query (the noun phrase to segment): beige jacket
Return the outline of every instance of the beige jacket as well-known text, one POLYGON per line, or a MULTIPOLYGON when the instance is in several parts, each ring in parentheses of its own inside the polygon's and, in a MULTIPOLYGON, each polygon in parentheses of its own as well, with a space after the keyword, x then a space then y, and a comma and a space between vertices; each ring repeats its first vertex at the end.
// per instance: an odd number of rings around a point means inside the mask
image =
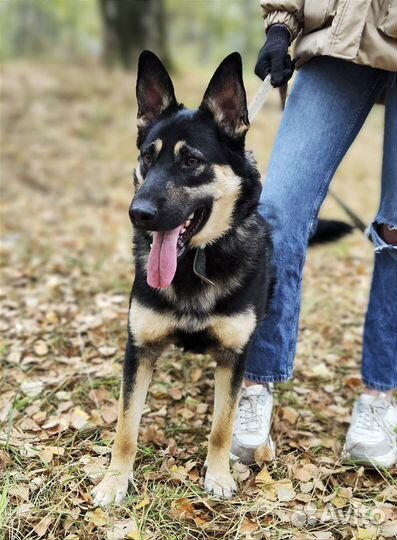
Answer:
POLYGON ((295 57, 298 67, 314 56, 326 55, 351 61, 355 63, 391 71, 397 71, 397 0, 261 0, 266 29, 273 24, 285 24, 289 29, 293 39, 297 38, 295 45, 295 57))

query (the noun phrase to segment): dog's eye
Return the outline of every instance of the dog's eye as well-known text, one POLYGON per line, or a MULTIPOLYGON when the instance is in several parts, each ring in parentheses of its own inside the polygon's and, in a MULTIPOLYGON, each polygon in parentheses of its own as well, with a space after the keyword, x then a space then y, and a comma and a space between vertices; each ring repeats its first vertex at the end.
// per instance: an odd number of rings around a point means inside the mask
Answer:
POLYGON ((143 154, 142 158, 145 164, 150 165, 152 161, 152 158, 150 154, 148 153, 144 153, 146 154, 143 154))
POLYGON ((193 157, 188 157, 185 162, 186 166, 190 167, 194 167, 198 165, 199 161, 197 158, 193 157))

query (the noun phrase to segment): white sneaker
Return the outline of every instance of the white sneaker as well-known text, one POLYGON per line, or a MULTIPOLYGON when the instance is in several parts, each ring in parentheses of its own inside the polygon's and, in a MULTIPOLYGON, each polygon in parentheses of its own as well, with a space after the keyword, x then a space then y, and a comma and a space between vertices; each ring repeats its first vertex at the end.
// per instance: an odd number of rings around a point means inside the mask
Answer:
POLYGON ((273 398, 270 385, 265 385, 259 384, 242 388, 240 400, 234 426, 231 453, 231 458, 235 460, 239 460, 243 463, 250 465, 255 463, 255 451, 259 448, 265 446, 269 447, 274 458, 275 447, 270 435, 271 420, 273 404, 273 398))
POLYGON ((344 457, 349 460, 366 466, 390 468, 397 462, 397 442, 396 438, 397 430, 397 406, 395 402, 387 400, 383 393, 378 396, 371 396, 367 394, 363 394, 356 400, 353 410, 352 421, 346 436, 344 448, 344 457))

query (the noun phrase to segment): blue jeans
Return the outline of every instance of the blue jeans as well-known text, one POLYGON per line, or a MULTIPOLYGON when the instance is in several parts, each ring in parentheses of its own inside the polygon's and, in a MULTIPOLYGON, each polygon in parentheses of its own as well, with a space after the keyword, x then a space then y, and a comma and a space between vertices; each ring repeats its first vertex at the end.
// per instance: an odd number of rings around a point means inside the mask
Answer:
MULTIPOLYGON (((252 381, 261 382, 285 381, 291 378, 296 347, 301 299, 302 276, 309 237, 316 224, 318 213, 336 169, 358 133, 381 91, 386 88, 387 95, 384 140, 384 150, 380 207, 368 234, 375 246, 375 264, 364 332, 362 374, 363 383, 370 388, 385 391, 397 388, 397 248, 383 241, 378 232, 378 224, 384 224, 397 229, 397 103, 396 74, 327 57, 318 57, 305 64, 298 74, 286 106, 273 150, 260 202, 260 211, 273 230, 274 260, 277 281, 272 302, 267 314, 260 324, 249 349, 245 376, 252 381)), ((370 154, 362 159, 372 159, 370 154)))

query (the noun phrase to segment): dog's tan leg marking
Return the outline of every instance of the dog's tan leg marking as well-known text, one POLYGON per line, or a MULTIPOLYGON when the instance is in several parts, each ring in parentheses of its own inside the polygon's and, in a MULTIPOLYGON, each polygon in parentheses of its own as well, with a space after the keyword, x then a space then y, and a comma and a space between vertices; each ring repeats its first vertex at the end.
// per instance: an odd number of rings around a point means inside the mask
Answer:
POLYGON ((212 319, 209 329, 219 342, 221 347, 219 353, 221 362, 215 373, 215 396, 213 424, 209 440, 207 462, 207 470, 204 485, 205 490, 218 497, 225 498, 231 498, 238 489, 230 473, 229 460, 233 426, 239 397, 239 391, 242 375, 237 364, 255 328, 256 322, 256 316, 253 309, 249 308, 244 312, 229 316, 217 316, 212 319))
POLYGON ((232 367, 228 367, 218 366, 215 372, 215 391, 214 414, 212 427, 209 439, 208 452, 206 463, 207 468, 204 483, 204 489, 215 496, 221 498, 227 499, 232 497, 237 491, 237 486, 230 473, 229 460, 229 454, 231 445, 233 424, 236 412, 238 400, 238 395, 233 395, 233 380, 234 372, 232 367))
POLYGON ((119 504, 125 496, 127 491, 129 478, 131 478, 137 447, 138 430, 147 392, 153 371, 153 366, 151 362, 147 360, 139 359, 135 380, 130 394, 127 398, 128 407, 125 407, 125 399, 123 385, 122 386, 119 408, 119 413, 115 438, 110 465, 103 479, 94 489, 92 495, 96 505, 106 506, 112 502, 119 504))
POLYGON ((255 329, 256 323, 256 316, 253 309, 249 308, 248 310, 234 315, 226 316, 217 316, 212 319, 210 330, 223 346, 227 349, 232 349, 238 352, 242 351, 250 338, 255 329))
POLYGON ((145 344, 162 340, 176 327, 176 319, 172 314, 166 313, 159 313, 141 304, 137 300, 132 300, 129 315, 129 325, 132 333, 133 333, 135 342, 138 347, 145 344))

